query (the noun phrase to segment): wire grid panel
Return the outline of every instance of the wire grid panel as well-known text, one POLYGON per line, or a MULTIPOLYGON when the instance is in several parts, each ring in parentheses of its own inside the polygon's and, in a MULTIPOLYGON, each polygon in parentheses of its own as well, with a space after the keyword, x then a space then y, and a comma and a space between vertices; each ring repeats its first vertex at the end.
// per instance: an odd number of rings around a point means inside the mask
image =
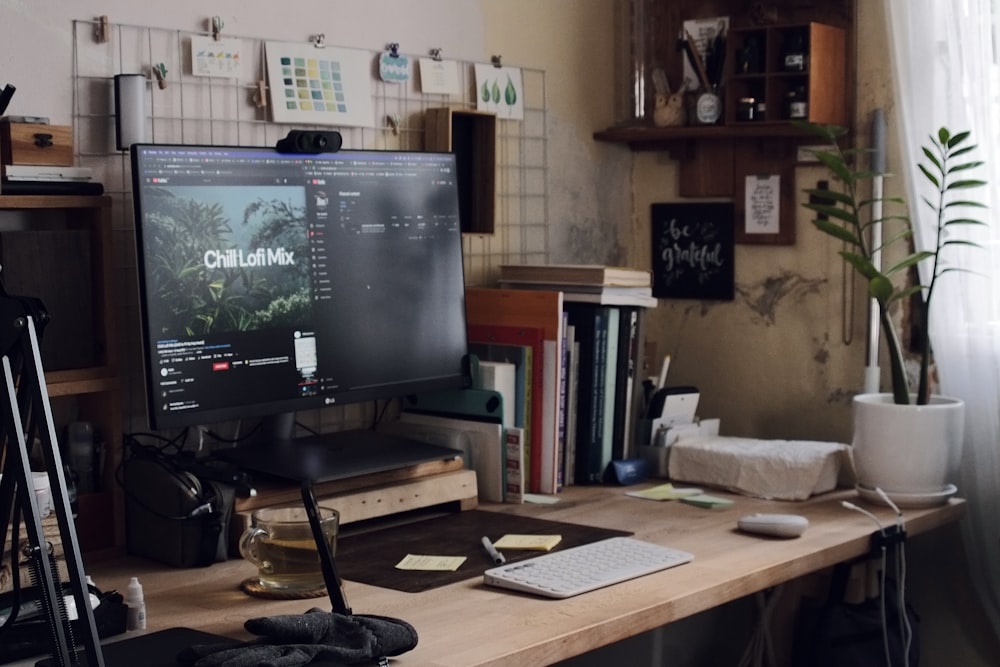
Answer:
MULTIPOLYGON (((73 24, 73 118, 76 165, 89 167, 113 200, 113 230, 118 319, 122 324, 122 359, 126 419, 141 427, 143 415, 141 345, 135 325, 139 320, 134 226, 128 153, 115 148, 114 75, 135 73, 145 75, 147 83, 143 100, 144 134, 149 143, 272 146, 291 129, 338 129, 346 148, 420 150, 424 148, 424 113, 428 108, 445 107, 473 109, 476 105, 474 62, 458 61, 462 95, 425 94, 420 91, 415 57, 409 81, 399 83, 374 80, 371 87, 373 115, 371 126, 355 127, 273 123, 267 105, 265 38, 226 35, 224 39, 239 40, 242 63, 228 78, 196 76, 192 72, 192 40, 212 36, 207 33, 110 23, 102 34, 100 22, 79 20, 73 24), (155 74, 158 68, 164 74, 162 86, 155 74)), ((497 119, 496 218, 494 234, 466 234, 463 243, 467 285, 490 284, 496 277, 500 263, 548 260, 548 236, 546 98, 544 70, 522 68, 524 120, 497 119)), ((373 416, 370 408, 354 406, 321 411, 303 417, 316 431, 364 426, 373 416)), ((372 63, 382 53, 370 51, 372 63)))

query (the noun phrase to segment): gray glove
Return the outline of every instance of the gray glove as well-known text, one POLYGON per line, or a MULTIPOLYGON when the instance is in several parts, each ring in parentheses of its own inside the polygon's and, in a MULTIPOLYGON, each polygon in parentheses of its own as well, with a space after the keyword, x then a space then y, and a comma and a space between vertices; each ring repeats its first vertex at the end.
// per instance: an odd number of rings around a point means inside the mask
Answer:
POLYGON ((180 657, 183 663, 201 667, 296 667, 307 664, 317 659, 334 660, 346 665, 356 665, 386 657, 399 655, 415 647, 418 640, 416 630, 409 624, 399 619, 372 615, 345 615, 314 608, 304 614, 254 618, 245 622, 244 627, 261 638, 237 645, 197 645, 185 650, 180 657))

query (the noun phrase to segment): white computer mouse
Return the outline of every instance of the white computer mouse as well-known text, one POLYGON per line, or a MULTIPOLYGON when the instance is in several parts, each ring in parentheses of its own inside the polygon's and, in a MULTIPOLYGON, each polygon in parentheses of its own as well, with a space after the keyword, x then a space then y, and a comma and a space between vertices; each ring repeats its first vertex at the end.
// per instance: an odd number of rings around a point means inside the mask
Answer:
POLYGON ((808 519, 802 515, 773 513, 756 513, 741 517, 738 521, 738 528, 746 532, 786 538, 792 538, 800 536, 809 525, 808 519))

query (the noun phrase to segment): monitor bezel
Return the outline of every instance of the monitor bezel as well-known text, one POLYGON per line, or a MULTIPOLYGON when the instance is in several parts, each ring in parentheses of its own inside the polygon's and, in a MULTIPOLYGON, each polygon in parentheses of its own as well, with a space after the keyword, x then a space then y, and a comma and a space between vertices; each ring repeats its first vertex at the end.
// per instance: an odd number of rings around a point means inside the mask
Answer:
MULTIPOLYGON (((456 373, 437 378, 424 378, 410 382, 398 382, 388 385, 355 389, 314 396, 243 403, 225 407, 173 412, 158 411, 154 395, 156 382, 152 375, 155 367, 154 338, 151 334, 144 254, 140 173, 138 166, 139 154, 147 149, 188 151, 194 150, 260 153, 288 156, 295 154, 279 152, 275 147, 160 143, 137 143, 129 146, 135 237, 136 265, 141 330, 139 334, 142 352, 143 385, 147 422, 153 430, 179 429, 249 419, 271 420, 274 424, 263 427, 273 438, 292 437, 286 432, 295 412, 341 406, 375 400, 388 400, 421 393, 468 388, 473 384, 467 354, 456 365, 456 373)), ((419 151, 384 149, 342 149, 333 153, 299 155, 305 158, 344 155, 349 156, 407 154, 450 156, 454 165, 454 154, 436 151, 419 151)), ((463 243, 459 238, 459 253, 463 252, 463 243)), ((466 310, 463 291, 462 311, 466 310)), ((464 256, 462 260, 464 278, 464 256)))

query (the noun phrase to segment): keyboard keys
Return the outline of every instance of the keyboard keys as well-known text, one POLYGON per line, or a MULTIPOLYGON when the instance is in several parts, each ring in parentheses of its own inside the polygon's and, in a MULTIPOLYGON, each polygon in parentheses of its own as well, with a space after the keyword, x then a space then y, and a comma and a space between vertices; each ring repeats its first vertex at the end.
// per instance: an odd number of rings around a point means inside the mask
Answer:
POLYGON ((569 597, 689 562, 694 558, 690 553, 628 537, 615 537, 583 545, 545 554, 529 559, 493 568, 484 572, 484 584, 554 598, 569 597))

